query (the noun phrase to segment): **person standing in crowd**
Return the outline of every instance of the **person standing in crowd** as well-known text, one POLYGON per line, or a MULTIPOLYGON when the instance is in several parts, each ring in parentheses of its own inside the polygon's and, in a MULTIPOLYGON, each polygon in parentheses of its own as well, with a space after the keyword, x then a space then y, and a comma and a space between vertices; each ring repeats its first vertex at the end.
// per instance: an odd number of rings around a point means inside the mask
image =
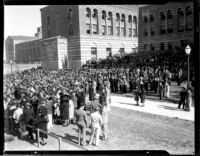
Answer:
POLYGON ((95 111, 91 113, 91 132, 92 130, 89 144, 90 146, 93 142, 94 138, 94 135, 96 139, 95 141, 95 145, 98 146, 99 142, 99 138, 102 122, 102 118, 98 111, 99 111, 99 104, 96 104, 95 111))
POLYGON ((94 85, 93 81, 91 81, 89 87, 89 102, 90 100, 92 104, 93 103, 95 99, 95 94, 94 85))
POLYGON ((69 122, 70 124, 73 123, 74 119, 74 104, 72 100, 72 96, 70 94, 69 99, 69 122))
POLYGON ((106 100, 108 111, 110 111, 111 97, 110 93, 109 84, 105 83, 107 84, 104 85, 105 89, 106 100))
MULTIPOLYGON (((31 106, 30 102, 28 102, 27 101, 26 106, 23 112, 24 113, 25 123, 27 125, 28 125, 33 126, 33 122, 35 117, 35 113, 34 113, 33 109, 30 108, 31 106)), ((32 140, 34 139, 32 131, 32 128, 28 126, 27 126, 28 134, 28 138, 32 140)))
POLYGON ((180 101, 178 107, 179 110, 181 107, 181 105, 183 105, 183 109, 185 109, 186 102, 187 92, 185 88, 186 87, 183 87, 180 93, 180 101))
POLYGON ((53 128, 53 109, 52 111, 53 105, 53 101, 51 96, 50 98, 47 94, 46 98, 47 102, 46 104, 47 108, 47 112, 48 120, 49 120, 47 125, 47 129, 53 128))
POLYGON ((108 112, 109 114, 107 105, 106 101, 103 101, 102 104, 101 108, 102 110, 101 109, 102 121, 102 130, 103 138, 101 139, 106 140, 108 139, 108 112))
POLYGON ((165 83, 164 92, 166 93, 164 93, 166 98, 169 98, 170 88, 170 84, 169 80, 166 80, 165 83))
POLYGON ((158 87, 159 91, 160 100, 164 99, 163 98, 164 87, 162 83, 162 81, 159 81, 158 87))
POLYGON ((78 104, 78 108, 75 112, 76 120, 76 122, 78 126, 78 144, 81 145, 81 137, 82 139, 82 146, 85 146, 86 144, 86 129, 88 125, 87 116, 86 112, 84 110, 84 105, 81 104, 81 102, 79 106, 78 104))
POLYGON ((61 107, 61 117, 64 123, 63 124, 64 127, 68 125, 69 123, 69 96, 66 90, 64 90, 63 93, 61 107))
MULTIPOLYGON (((39 106, 38 109, 37 115, 33 122, 33 124, 35 127, 36 128, 40 129, 44 131, 48 132, 47 126, 48 122, 47 110, 48 112, 46 105, 45 106, 46 100, 42 100, 42 101, 39 106)), ((47 144, 45 140, 46 139, 48 138, 47 134, 46 134, 42 132, 41 133, 40 131, 39 136, 36 137, 41 139, 40 143, 41 145, 45 145, 47 144)))
POLYGON ((14 113, 13 115, 13 119, 14 119, 20 133, 20 137, 22 140, 24 136, 25 126, 25 120, 23 114, 23 110, 21 106, 19 105, 21 104, 17 104, 16 108, 17 106, 17 108, 14 113))

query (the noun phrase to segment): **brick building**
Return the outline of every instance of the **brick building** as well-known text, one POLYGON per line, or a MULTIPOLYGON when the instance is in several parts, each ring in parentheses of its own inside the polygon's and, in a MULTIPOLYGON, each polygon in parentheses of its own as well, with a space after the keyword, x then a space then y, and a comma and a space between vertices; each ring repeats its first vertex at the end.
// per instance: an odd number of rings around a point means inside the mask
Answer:
POLYGON ((22 42, 30 40, 35 39, 35 37, 25 36, 8 36, 5 41, 5 46, 6 62, 9 63, 11 59, 14 63, 16 60, 16 52, 15 45, 22 42))
POLYGON ((69 67, 79 67, 83 64, 88 60, 92 59, 105 58, 111 55, 129 53, 136 51, 138 44, 138 7, 136 6, 129 7, 121 5, 53 5, 41 9, 42 29, 43 40, 44 39, 61 35, 62 36, 67 37, 68 43, 68 51, 69 67))
POLYGON ((16 44, 15 48, 16 50, 16 63, 40 63, 42 59, 41 58, 41 39, 38 39, 37 37, 37 39, 16 44))
POLYGON ((169 2, 169 3, 161 5, 150 5, 139 8, 139 39, 138 37, 139 43, 139 51, 151 51, 176 49, 181 48, 179 49, 184 49, 187 44, 190 44, 192 48, 193 46, 194 39, 193 24, 193 3, 191 2, 169 2))

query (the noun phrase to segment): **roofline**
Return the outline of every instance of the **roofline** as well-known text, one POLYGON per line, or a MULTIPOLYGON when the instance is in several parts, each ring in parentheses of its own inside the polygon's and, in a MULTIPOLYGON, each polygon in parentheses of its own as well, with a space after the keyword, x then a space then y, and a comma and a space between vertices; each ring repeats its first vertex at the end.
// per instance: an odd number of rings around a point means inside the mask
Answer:
POLYGON ((52 39, 59 38, 63 38, 67 39, 68 38, 60 35, 59 36, 49 37, 51 38, 42 39, 42 41, 51 40, 52 39))

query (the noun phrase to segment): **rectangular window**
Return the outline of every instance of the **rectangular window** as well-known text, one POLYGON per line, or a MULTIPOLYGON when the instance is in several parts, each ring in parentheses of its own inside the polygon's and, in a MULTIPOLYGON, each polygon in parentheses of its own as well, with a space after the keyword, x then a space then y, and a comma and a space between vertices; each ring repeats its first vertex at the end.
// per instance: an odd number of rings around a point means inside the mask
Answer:
POLYGON ((160 44, 160 50, 164 50, 165 49, 164 44, 162 41, 160 44))
POLYGON ((144 36, 148 36, 148 32, 146 27, 144 30, 144 36))
POLYGON ((151 32, 152 37, 154 35, 154 31, 152 27, 150 28, 151 32))
POLYGON ((161 25, 161 28, 160 33, 162 34, 166 34, 166 25, 164 24, 165 25, 161 25))
POLYGON ((91 57, 92 59, 96 59, 97 57, 97 48, 95 47, 91 47, 91 57))
POLYGON ((184 30, 184 19, 185 18, 181 17, 180 18, 178 21, 178 32, 183 32, 184 30))
POLYGON ((119 27, 116 27, 116 35, 119 36, 120 35, 120 31, 119 27))
POLYGON ((112 55, 112 49, 110 48, 106 48, 106 55, 107 57, 111 57, 112 55))
POLYGON ((131 37, 131 28, 129 28, 129 37, 131 37))
POLYGON ((89 34, 90 34, 90 24, 86 24, 86 33, 89 34))
POLYGON ((124 27, 121 28, 122 36, 125 36, 125 31, 124 27))
POLYGON ((108 35, 112 35, 112 27, 110 26, 108 26, 108 35))
POLYGON ((97 34, 97 25, 95 24, 93 24, 93 34, 97 34))
POLYGON ((173 25, 174 24, 170 23, 168 25, 168 33, 172 33, 173 31, 173 25))
POLYGON ((120 48, 120 55, 123 56, 125 52, 124 48, 120 48))
POLYGON ((192 30, 193 25, 192 24, 192 17, 188 18, 190 17, 186 17, 186 29, 187 31, 192 30))
POLYGON ((49 26, 50 22, 50 16, 47 16, 47 23, 49 26))
POLYGON ((102 35, 105 35, 106 31, 106 26, 104 25, 102 25, 102 35))
POLYGON ((168 50, 171 50, 172 48, 172 43, 170 42, 168 42, 168 50))
POLYGON ((136 29, 133 29, 133 36, 136 37, 137 36, 137 32, 136 29))

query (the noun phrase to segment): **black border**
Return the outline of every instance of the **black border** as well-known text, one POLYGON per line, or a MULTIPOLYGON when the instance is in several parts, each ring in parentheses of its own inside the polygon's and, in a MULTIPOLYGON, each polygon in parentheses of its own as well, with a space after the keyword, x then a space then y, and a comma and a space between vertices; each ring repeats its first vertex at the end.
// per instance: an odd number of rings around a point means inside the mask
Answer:
MULTIPOLYGON (((195 155, 200 155, 200 114, 199 116, 200 110, 200 56, 200 52, 199 47, 200 43, 199 39, 200 35, 199 31, 200 31, 199 25, 200 7, 200 2, 197 0, 140 0, 118 1, 110 0, 106 2, 104 2, 101 0, 90 1, 84 0, 79 1, 73 0, 74 1, 60 0, 32 0, 34 1, 28 0, 4 0, 4 5, 48 5, 75 4, 109 4, 133 4, 137 5, 141 4, 164 4, 168 2, 184 2, 193 1, 194 7, 194 50, 195 78, 195 132, 195 155)), ((63 155, 75 155, 73 154, 80 155, 86 155, 84 154, 91 155, 106 155, 106 153, 110 155, 133 155, 131 154, 138 155, 153 155, 157 154, 160 155, 164 155, 168 154, 164 151, 109 151, 58 151, 60 152, 54 151, 35 151, 37 152, 31 151, 33 152, 25 151, 27 152, 19 151, 11 151, 4 153, 3 152, 4 141, 3 144, 1 142, 1 148, 2 150, 0 154, 7 154, 12 155, 21 154, 19 155, 25 154, 29 154, 33 155, 44 154, 52 155, 56 154, 63 155)), ((1 134, 2 139, 0 140, 4 140, 4 130, 5 129, 1 128, 2 132, 1 134)), ((3 19, 4 17, 4 7, 2 10, 3 14, 3 19)), ((3 100, 1 107, 4 111, 3 107, 3 100)), ((4 116, 2 112, 1 114, 3 118, 4 119, 4 116)), ((0 122, 4 121, 4 120, 0 120, 0 122)), ((0 123, 1 126, 4 123, 0 123)), ((3 21, 2 24, 4 24, 5 23, 3 21)), ((3 36, 3 40, 4 42, 4 38, 3 36)), ((2 79, 3 81, 3 77, 2 75, 2 79)), ((2 96, 3 98, 3 93, 2 96)))

